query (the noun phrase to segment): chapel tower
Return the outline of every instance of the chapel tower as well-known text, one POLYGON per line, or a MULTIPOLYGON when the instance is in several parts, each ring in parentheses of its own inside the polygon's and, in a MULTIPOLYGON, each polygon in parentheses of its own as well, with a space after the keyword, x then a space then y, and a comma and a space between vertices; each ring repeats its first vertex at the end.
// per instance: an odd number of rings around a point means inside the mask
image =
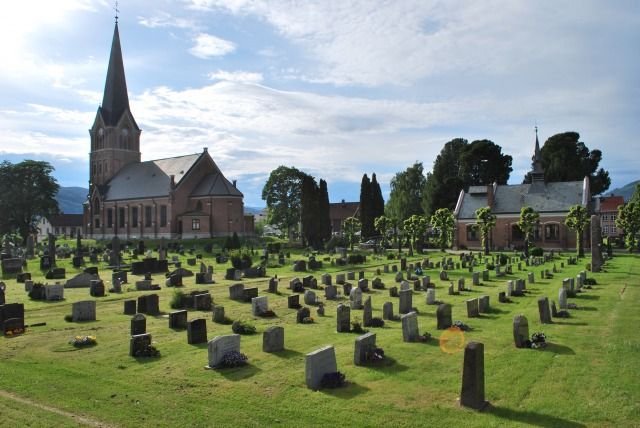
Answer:
POLYGON ((140 146, 140 136, 141 132, 130 110, 122 55, 117 20, 116 22, 113 37, 102 104, 98 109, 93 125, 89 131, 91 140, 90 159, 90 176, 89 181, 90 195, 95 186, 101 186, 105 184, 123 167, 128 164, 141 161, 140 146))

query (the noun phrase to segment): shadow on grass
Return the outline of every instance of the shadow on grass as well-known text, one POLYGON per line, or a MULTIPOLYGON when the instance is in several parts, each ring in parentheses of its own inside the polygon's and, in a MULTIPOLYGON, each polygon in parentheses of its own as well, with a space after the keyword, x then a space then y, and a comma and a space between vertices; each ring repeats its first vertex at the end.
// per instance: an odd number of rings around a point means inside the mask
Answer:
POLYGON ((559 321, 553 320, 554 324, 563 325, 585 326, 586 326, 590 324, 583 322, 575 322, 559 321))
POLYGON ((547 351, 562 355, 575 355, 575 352, 570 348, 564 345, 562 345, 550 342, 547 342, 546 348, 544 348, 544 351, 547 351))
POLYGON ((271 355, 286 359, 290 359, 300 357, 304 355, 300 352, 288 349, 284 349, 286 350, 271 353, 271 355))
POLYGON ((491 307, 487 310, 486 314, 504 314, 508 312, 509 311, 502 310, 495 307, 491 307))
POLYGON ((492 414, 497 417, 538 427, 551 428, 563 427, 572 428, 586 427, 586 425, 576 422, 548 415, 530 411, 524 411, 495 406, 491 406, 487 409, 486 413, 492 414))
POLYGON ((217 369, 216 371, 221 375, 227 379, 233 381, 237 381, 249 378, 255 375, 261 371, 261 369, 251 364, 248 364, 243 366, 234 368, 217 369))
POLYGON ((597 311, 599 310, 595 307, 587 306, 579 306, 574 310, 581 311, 597 311))
POLYGON ((345 399, 351 399, 356 397, 369 391, 369 388, 359 384, 349 381, 348 380, 346 386, 342 388, 330 389, 322 389, 318 391, 322 393, 331 396, 338 398, 345 399))
POLYGON ((600 299, 600 296, 598 295, 593 295, 585 294, 584 292, 582 293, 578 293, 575 298, 579 299, 592 300, 596 300, 600 299))
POLYGON ((364 364, 363 367, 371 369, 380 371, 386 373, 397 373, 405 371, 409 368, 408 366, 398 363, 396 359, 385 355, 384 360, 376 362, 364 364))

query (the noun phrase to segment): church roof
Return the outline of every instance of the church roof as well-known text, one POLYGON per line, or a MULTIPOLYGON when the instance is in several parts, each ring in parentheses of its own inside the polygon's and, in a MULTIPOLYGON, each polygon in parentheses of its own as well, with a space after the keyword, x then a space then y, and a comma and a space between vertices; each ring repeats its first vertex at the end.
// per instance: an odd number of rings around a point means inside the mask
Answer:
POLYGON ((115 126, 123 114, 129 107, 129 102, 122 54, 119 35, 118 25, 116 21, 113 37, 102 104, 100 110, 102 116, 106 126, 115 126))
MULTIPOLYGON (((493 198, 493 204, 490 211, 495 215, 506 214, 519 215, 522 206, 529 206, 539 213, 552 212, 568 212, 570 207, 574 205, 579 205, 583 203, 583 197, 584 185, 583 181, 575 181, 571 182, 551 182, 546 184, 541 192, 530 192, 530 184, 506 185, 497 185, 493 198)), ((483 193, 475 193, 465 192, 458 215, 458 219, 475 219, 475 210, 490 205, 488 199, 490 192, 483 193)))
POLYGON ((167 196, 170 191, 172 174, 176 185, 180 182, 197 161, 202 154, 192 154, 188 155, 129 164, 124 167, 109 181, 104 199, 105 201, 128 199, 136 199, 167 196))
POLYGON ((244 195, 230 182, 225 178, 221 172, 217 171, 204 177, 196 187, 190 196, 196 197, 211 196, 237 196, 241 197, 244 195))

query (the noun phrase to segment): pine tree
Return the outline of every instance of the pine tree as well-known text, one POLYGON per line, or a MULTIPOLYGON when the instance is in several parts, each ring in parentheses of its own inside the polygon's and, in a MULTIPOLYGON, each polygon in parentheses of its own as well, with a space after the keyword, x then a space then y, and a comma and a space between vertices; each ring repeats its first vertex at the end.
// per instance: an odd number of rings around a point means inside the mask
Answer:
POLYGON ((371 186, 371 182, 366 174, 364 174, 361 183, 359 213, 359 217, 361 225, 361 238, 366 238, 374 235, 375 231, 373 223, 375 218, 372 215, 372 205, 371 186))
POLYGON ((322 244, 331 238, 331 229, 330 208, 328 190, 326 181, 321 178, 319 183, 318 206, 317 213, 319 228, 319 238, 322 244))
POLYGON ((384 201, 379 183, 377 182, 377 178, 375 173, 373 172, 371 182, 371 216, 374 220, 380 216, 384 215, 384 211, 385 201, 384 201))

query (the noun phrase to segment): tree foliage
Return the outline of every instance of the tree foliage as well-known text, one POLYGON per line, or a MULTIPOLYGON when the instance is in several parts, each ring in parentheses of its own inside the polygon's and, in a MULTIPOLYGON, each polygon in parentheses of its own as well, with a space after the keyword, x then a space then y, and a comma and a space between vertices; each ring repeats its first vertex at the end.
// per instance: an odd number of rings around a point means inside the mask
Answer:
POLYGON ((386 247, 387 240, 387 236, 394 226, 393 221, 389 218, 383 215, 381 215, 374 220, 374 225, 375 229, 379 232, 382 237, 381 240, 381 245, 386 247))
POLYGON ((590 217, 586 208, 581 205, 573 205, 570 209, 565 221, 565 223, 568 227, 576 232, 577 253, 579 257, 584 256, 583 239, 583 232, 590 222, 590 217))
POLYGON ((302 181, 301 208, 301 225, 303 238, 307 244, 317 249, 322 247, 325 241, 329 240, 331 232, 330 228, 329 205, 326 181, 320 179, 320 187, 312 176, 305 175, 302 181))
POLYGON ((48 162, 29 160, 25 160, 15 164, 5 161, 0 164, 0 235, 17 231, 23 240, 34 230, 38 217, 49 217, 60 212, 55 198, 59 188, 56 179, 51 175, 54 169, 48 162))
POLYGON ((441 251, 444 251, 449 245, 452 240, 452 234, 455 224, 455 220, 452 212, 447 208, 440 208, 430 217, 430 224, 438 236, 438 245, 441 251))
POLYGON ((631 253, 638 247, 638 235, 640 232, 640 201, 636 200, 635 196, 640 194, 640 185, 637 186, 636 193, 631 200, 618 208, 618 214, 616 220, 616 226, 624 231, 625 244, 631 253))
POLYGON ((375 231, 374 226, 374 218, 372 215, 372 205, 371 182, 366 173, 364 174, 361 181, 360 197, 359 202, 359 217, 361 224, 361 237, 366 238, 374 235, 375 231))
POLYGON ((357 239, 357 232, 361 230, 361 225, 360 220, 356 217, 349 217, 344 220, 343 227, 344 234, 348 244, 351 250, 353 250, 353 246, 357 239))
POLYGON ((300 220, 301 210, 302 182, 306 174, 293 167, 280 166, 272 171, 262 191, 262 199, 265 200, 269 211, 268 220, 269 224, 277 225, 282 230, 286 230, 290 239, 292 229, 300 220))
POLYGON ((430 215, 440 208, 454 209, 461 190, 466 190, 473 185, 489 185, 495 182, 499 184, 506 184, 512 170, 512 156, 504 155, 500 146, 489 140, 477 140, 469 144, 466 139, 456 138, 446 143, 434 162, 433 171, 427 174, 423 198, 423 209, 426 214, 430 215))
POLYGON ((433 214, 438 208, 446 208, 453 210, 457 201, 460 192, 465 186, 460 160, 468 144, 467 140, 460 138, 456 138, 446 143, 440 153, 435 159, 432 172, 427 173, 425 187, 423 197, 423 205, 424 211, 428 216, 433 214))
POLYGON ((425 235, 427 228, 427 221, 425 217, 420 215, 415 214, 403 221, 403 229, 410 241, 412 254, 415 249, 416 242, 425 235))
POLYGON ((529 255, 529 245, 533 238, 533 233, 538 223, 540 217, 539 213, 535 211, 532 207, 525 206, 521 208, 520 217, 518 223, 517 222, 519 228, 523 234, 525 242, 524 249, 525 256, 528 257, 529 255))
MULTIPOLYGON (((373 172, 371 180, 371 215, 375 222, 375 219, 383 215, 385 211, 385 203, 380 186, 377 180, 376 174, 373 172)), ((375 230, 375 224, 374 227, 375 230)))
POLYGON ((490 207, 486 206, 488 207, 483 207, 476 210, 475 213, 476 218, 478 227, 480 231, 482 239, 482 244, 484 251, 485 255, 489 253, 489 237, 491 230, 495 227, 496 221, 496 217, 491 211, 490 207))
MULTIPOLYGON (((602 168, 598 168, 599 164, 602 159, 602 153, 599 149, 590 150, 584 143, 579 141, 580 135, 576 132, 565 132, 549 137, 541 148, 542 164, 544 170, 546 182, 575 181, 582 181, 586 175, 590 180, 590 190, 594 196, 607 190, 610 185, 609 173, 602 168)), ((524 180, 525 184, 532 181, 528 173, 524 180)))
POLYGON ((423 166, 421 162, 416 162, 414 165, 401 172, 397 173, 392 179, 390 184, 391 190, 389 199, 385 211, 387 216, 395 219, 401 224, 408 218, 414 215, 424 215, 421 203, 423 198, 422 196, 426 181, 423 171, 423 166))

